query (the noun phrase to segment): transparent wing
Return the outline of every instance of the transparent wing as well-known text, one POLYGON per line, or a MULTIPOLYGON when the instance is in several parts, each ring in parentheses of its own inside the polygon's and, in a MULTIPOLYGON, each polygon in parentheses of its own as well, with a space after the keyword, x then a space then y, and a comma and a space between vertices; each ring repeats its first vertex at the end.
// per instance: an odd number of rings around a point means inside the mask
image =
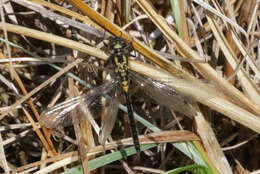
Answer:
POLYGON ((104 117, 102 117, 101 130, 101 132, 99 138, 99 142, 101 145, 105 145, 105 142, 111 134, 112 131, 116 120, 118 109, 118 107, 119 103, 117 99, 116 99, 109 101, 109 105, 104 111, 104 117))
MULTIPOLYGON (((53 107, 48 109, 41 114, 40 121, 42 123, 48 128, 56 128, 62 126, 68 126, 72 124, 72 119, 70 115, 71 111, 77 108, 78 111, 83 111, 83 113, 86 113, 86 109, 89 109, 99 102, 100 97, 104 96, 104 94, 107 94, 118 85, 118 81, 113 81, 105 83, 105 84, 91 90, 87 93, 83 95, 73 98, 69 100, 56 105, 53 107)), ((81 120, 86 118, 79 118, 81 120)), ((113 99, 110 97, 106 97, 108 98, 113 99)), ((76 114, 79 115, 83 115, 81 114, 76 114)))
POLYGON ((86 95, 82 95, 71 99, 56 105, 53 107, 48 109, 41 114, 40 118, 40 122, 46 126, 46 127, 51 129, 62 126, 66 127, 72 124, 72 119, 69 114, 69 112, 76 108, 79 104, 85 100, 86 95))
POLYGON ((136 74, 131 74, 133 81, 137 83, 143 90, 146 94, 150 96, 159 103, 175 110, 188 116, 192 118, 196 113, 196 109, 190 104, 196 100, 200 102, 200 99, 205 101, 210 100, 215 97, 219 97, 233 99, 233 96, 228 94, 217 84, 213 82, 208 80, 204 80, 189 78, 185 78, 173 77, 169 79, 160 79, 156 80, 136 74), (174 84, 180 88, 184 88, 185 94, 175 90, 173 88, 164 84, 174 84))
POLYGON ((145 77, 141 75, 131 73, 131 79, 133 79, 133 82, 139 86, 146 94, 162 105, 163 105, 169 108, 173 108, 174 110, 179 112, 191 118, 193 117, 196 112, 194 108, 190 105, 189 104, 184 96, 173 89, 162 83, 163 79, 158 80, 154 80, 150 78, 145 77))

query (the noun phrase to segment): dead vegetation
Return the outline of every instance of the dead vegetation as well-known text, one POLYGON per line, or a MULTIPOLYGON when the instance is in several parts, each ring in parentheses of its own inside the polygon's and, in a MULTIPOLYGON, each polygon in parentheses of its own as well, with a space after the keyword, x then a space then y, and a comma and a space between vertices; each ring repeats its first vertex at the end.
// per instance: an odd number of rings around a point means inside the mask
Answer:
MULTIPOLYGON (((259 87, 260 71, 259 67, 260 49, 259 1, 255 0, 220 1, 212 0, 208 2, 200 0, 182 1, 154 1, 144 0, 122 1, 89 1, 84 3, 79 0, 64 1, 58 0, 49 2, 40 0, 14 0, 1 3, 1 51, 0 126, 0 160, 1 172, 10 173, 59 173, 72 168, 73 172, 95 172, 162 173, 181 167, 194 173, 232 173, 241 174, 250 173, 255 174, 260 173, 260 143, 258 135, 260 131, 260 95, 259 87), (108 70, 103 65, 109 54, 109 40, 115 36, 123 38, 132 44, 130 67, 133 74, 140 74, 155 82, 160 81, 171 93, 162 93, 158 90, 132 85, 130 92, 134 111, 140 116, 136 116, 140 142, 144 151, 139 156, 129 146, 133 145, 130 136, 129 125, 123 104, 120 108, 115 126, 110 139, 104 147, 98 143, 98 134, 88 121, 77 123, 58 132, 48 129, 37 122, 45 109, 65 100, 88 92, 90 84, 95 87, 103 84, 108 70), (126 156, 133 154, 130 158, 121 157, 118 149, 124 152, 126 156), (80 163, 83 167, 76 168, 80 163)), ((77 117, 79 113, 71 112, 72 116, 77 117)), ((124 98, 119 101, 124 104, 124 98)))

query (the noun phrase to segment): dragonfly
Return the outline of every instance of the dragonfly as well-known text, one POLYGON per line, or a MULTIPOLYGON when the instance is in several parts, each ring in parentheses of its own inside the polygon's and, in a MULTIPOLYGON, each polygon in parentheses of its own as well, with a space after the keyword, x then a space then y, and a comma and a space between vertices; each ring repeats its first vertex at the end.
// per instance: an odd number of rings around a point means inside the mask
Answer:
MULTIPOLYGON (((132 136, 136 151, 140 152, 140 145, 136 126, 134 118, 133 108, 129 94, 129 90, 130 80, 132 84, 137 86, 149 96, 155 100, 160 104, 179 112, 189 117, 193 117, 197 111, 187 104, 186 97, 164 84, 163 82, 146 77, 130 71, 128 64, 128 60, 129 54, 127 50, 129 43, 120 37, 115 37, 111 42, 111 52, 110 56, 104 66, 109 66, 113 67, 115 77, 111 81, 107 82, 100 86, 92 89, 86 93, 56 105, 48 109, 41 114, 40 121, 42 123, 48 128, 56 128, 62 126, 64 127, 73 124, 70 112, 76 109, 81 111, 87 116, 78 118, 81 120, 87 119, 90 121, 94 128, 97 127, 93 117, 89 116, 89 110, 97 106, 102 97, 108 100, 108 109, 101 124, 101 129, 95 131, 100 134, 99 141, 103 146, 110 135, 115 124, 119 102, 116 98, 115 94, 118 89, 122 92, 125 97, 128 115, 132 136)), ((197 84, 191 81, 189 85, 193 86, 197 84)))
MULTIPOLYGON (((135 121, 133 115, 133 109, 130 98, 128 94, 129 88, 129 69, 128 60, 129 54, 127 49, 130 45, 126 41, 120 37, 115 37, 111 42, 110 46, 111 52, 110 56, 104 65, 113 67, 116 78, 110 82, 100 86, 96 88, 81 96, 76 97, 64 102, 57 105, 45 111, 41 114, 40 121, 42 123, 48 128, 54 128, 62 126, 67 126, 71 124, 72 120, 69 113, 80 105, 88 106, 86 108, 90 108, 96 104, 99 99, 104 94, 115 93, 115 87, 120 86, 122 92, 125 97, 128 115, 132 136, 136 151, 140 153, 140 145, 136 126, 135 121)), ((100 142, 104 144, 104 142, 107 138, 109 133, 111 133, 113 126, 115 122, 115 115, 117 114, 117 110, 116 110, 118 103, 116 99, 112 100, 111 98, 110 107, 110 112, 106 113, 106 117, 109 123, 103 124, 102 132, 106 132, 106 134, 102 133, 101 134, 100 142)), ((82 111, 86 113, 86 110, 82 111)), ((93 120, 90 117, 89 120, 93 120)))

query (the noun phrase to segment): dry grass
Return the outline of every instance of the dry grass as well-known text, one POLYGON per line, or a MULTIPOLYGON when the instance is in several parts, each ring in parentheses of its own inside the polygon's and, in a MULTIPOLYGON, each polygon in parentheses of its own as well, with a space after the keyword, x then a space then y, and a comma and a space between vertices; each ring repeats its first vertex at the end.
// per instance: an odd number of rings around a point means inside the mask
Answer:
MULTIPOLYGON (((73 74, 97 86, 104 82, 103 64, 110 54, 104 43, 110 37, 121 37, 131 43, 134 51, 140 53, 129 62, 132 72, 141 74, 155 81, 159 80, 171 89, 176 90, 176 94, 163 95, 157 91, 144 95, 149 89, 142 89, 131 87, 131 95, 134 111, 154 124, 149 126, 138 123, 141 144, 162 143, 174 143, 174 147, 168 144, 147 150, 138 155, 105 166, 106 172, 121 172, 160 173, 194 163, 207 166, 212 173, 260 173, 260 143, 258 135, 260 131, 260 94, 259 87, 260 71, 259 67, 260 49, 259 0, 218 1, 212 0, 209 4, 203 0, 183 1, 160 1, 137 0, 126 4, 113 1, 92 2, 87 5, 79 0, 49 2, 40 0, 14 0, 1 5, 1 71, 0 78, 1 82, 0 135, 0 165, 4 173, 17 172, 58 173, 81 163, 86 174, 93 169, 92 164, 105 151, 114 151, 119 147, 132 145, 131 139, 123 138, 131 135, 124 112, 119 112, 117 122, 111 136, 118 141, 109 140, 105 147, 98 145, 98 135, 93 130, 89 122, 75 124, 76 137, 71 127, 65 128, 63 134, 58 141, 51 137, 51 131, 37 123, 42 112, 49 106, 86 92, 87 88, 83 86, 85 82, 72 80, 73 74), (184 149, 192 149, 197 152, 191 155, 184 149), (175 100, 168 98, 176 96, 175 100), (54 69, 58 65, 60 70, 54 69), (180 131, 168 131, 176 129, 180 131), (79 150, 79 156, 75 151, 79 150), (191 132, 197 133, 198 137, 191 132), (69 95, 65 92, 69 90, 69 95)), ((75 118, 79 113, 73 112, 75 118)), ((141 120, 137 117, 138 122, 145 123, 141 120)))

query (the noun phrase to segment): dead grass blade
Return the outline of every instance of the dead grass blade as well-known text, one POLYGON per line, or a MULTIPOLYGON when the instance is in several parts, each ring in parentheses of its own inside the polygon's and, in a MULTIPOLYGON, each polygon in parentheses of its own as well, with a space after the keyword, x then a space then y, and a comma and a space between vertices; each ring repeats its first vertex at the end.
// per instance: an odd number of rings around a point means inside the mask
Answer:
POLYGON ((10 107, 8 110, 2 112, 0 116, 0 120, 14 109, 15 109, 15 107, 21 104, 25 101, 27 100, 40 90, 44 87, 48 85, 50 83, 55 80, 62 75, 78 64, 84 60, 80 59, 79 59, 74 62, 70 64, 60 71, 58 72, 49 79, 44 82, 40 85, 27 94, 27 95, 23 97, 12 105, 10 107))
POLYGON ((231 168, 220 146, 214 133, 212 129, 206 121, 203 116, 199 114, 200 115, 195 116, 195 120, 197 128, 197 131, 200 137, 203 144, 203 147, 205 147, 207 153, 213 163, 217 168, 220 173, 231 174, 233 173, 231 168))
MULTIPOLYGON (((43 145, 47 151, 51 156, 52 157, 56 156, 57 154, 53 145, 50 139, 50 132, 49 134, 45 134, 45 138, 42 133, 31 116, 27 110, 24 107, 22 108, 26 116, 31 123, 33 128, 41 141, 43 144, 43 145), (49 140, 46 140, 47 139, 49 140)), ((47 130, 45 127, 44 129, 47 131, 47 130)))
MULTIPOLYGON (((209 24, 214 34, 214 35, 218 42, 220 47, 225 55, 226 58, 229 63, 232 67, 234 70, 239 64, 238 58, 235 55, 224 36, 221 30, 215 20, 210 18, 211 17, 207 17, 208 21, 209 24)), ((259 107, 260 99, 260 92, 258 88, 250 78, 243 68, 240 68, 237 73, 237 76, 243 87, 246 91, 255 104, 254 105, 258 107, 259 107)), ((241 52, 245 57, 251 67, 257 76, 259 76, 260 71, 259 70, 252 58, 250 58, 248 54, 245 50, 243 46, 239 42, 237 38, 238 37, 233 34, 233 39, 235 39, 236 43, 236 44, 240 49, 241 52)), ((241 99, 243 98, 239 98, 237 99, 241 99)))
MULTIPOLYGON (((77 50, 102 59, 106 59, 107 57, 107 56, 104 52, 99 50, 99 49, 89 46, 86 45, 78 42, 51 34, 50 34, 43 32, 16 25, 10 24, 6 24, 6 29, 10 32, 16 33, 18 34, 27 36, 38 39, 43 40, 47 42, 53 43, 66 47, 77 50)), ((0 24, 0 29, 2 29, 2 24, 0 24)))
MULTIPOLYGON (((91 127, 90 125, 88 130, 87 128, 88 131, 84 130, 83 127, 84 127, 83 124, 89 124, 87 119, 82 123, 80 125, 80 121, 78 116, 77 118, 77 113, 74 109, 71 114, 72 114, 73 124, 76 137, 77 141, 77 144, 79 148, 79 152, 80 158, 82 162, 83 169, 85 174, 89 174, 88 160, 89 160, 87 156, 87 151, 90 147, 89 143, 94 141, 90 137, 94 137, 93 136, 91 129, 91 127), (92 140, 93 141, 86 141, 88 140, 92 140), (88 144, 85 143, 88 142, 88 144), (87 140, 85 140, 86 138, 87 140), (92 133, 89 133, 90 132, 92 133)), ((68 79, 70 94, 70 98, 74 97, 74 94, 76 94, 74 83, 72 78, 70 78, 68 79)), ((82 114, 81 112, 80 114, 82 114)))
MULTIPOLYGON (((23 108, 25 114, 28 118, 37 134, 42 141, 43 144, 46 149, 51 156, 52 157, 53 157, 57 154, 53 144, 51 140, 50 139, 50 133, 44 126, 43 131, 45 136, 43 136, 41 132, 36 125, 35 121, 33 120, 28 111, 25 110, 25 108, 23 108)), ((23 93, 23 94, 25 97, 28 93, 22 82, 22 81, 19 76, 14 69, 13 72, 14 78, 18 84, 20 88, 23 93)), ((34 114, 36 119, 39 120, 40 117, 38 112, 33 103, 32 99, 30 97, 28 101, 29 102, 29 106, 30 106, 34 114)), ((8 67, 9 69, 9 66, 8 67)))
POLYGON ((173 77, 168 73, 164 72, 153 67, 147 65, 145 66, 141 63, 134 61, 130 62, 131 69, 145 75, 155 79, 170 79, 167 84, 178 91, 192 98, 201 103, 202 103, 219 112, 247 127, 250 129, 260 133, 260 118, 244 109, 232 103, 226 98, 224 94, 221 94, 221 89, 218 89, 217 86, 211 86, 209 83, 208 85, 200 81, 196 81, 195 79, 189 79, 173 77), (189 83, 193 81, 196 83, 189 83))
POLYGON ((3 146, 2 136, 0 132, 0 166, 4 169, 5 173, 9 174, 10 172, 10 171, 6 158, 4 150, 4 144, 3 146))
MULTIPOLYGON (((201 60, 202 58, 193 50, 180 38, 178 36, 171 27, 167 24, 165 20, 160 17, 154 10, 147 1, 143 0, 138 0, 137 2, 139 5, 141 7, 154 23, 169 40, 176 43, 182 50, 182 55, 183 53, 186 57, 190 57, 194 59, 198 59, 201 60)), ((210 65, 206 64, 198 64, 192 63, 192 64, 196 70, 197 69, 205 78, 213 81, 217 83, 224 89, 229 93, 236 98, 241 102, 247 106, 255 111, 256 113, 260 111, 260 107, 257 106, 257 105, 247 98, 227 81, 217 74, 217 73, 210 65)), ((168 69, 166 70, 170 72, 168 69)))

